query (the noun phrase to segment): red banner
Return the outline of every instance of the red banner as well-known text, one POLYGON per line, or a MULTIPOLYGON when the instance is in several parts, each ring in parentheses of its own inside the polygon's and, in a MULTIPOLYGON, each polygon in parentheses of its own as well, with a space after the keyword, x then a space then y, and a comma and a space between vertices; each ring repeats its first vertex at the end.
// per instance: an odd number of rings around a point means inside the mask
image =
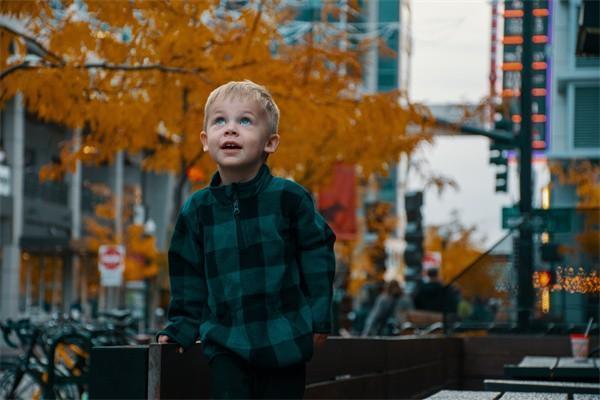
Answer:
POLYGON ((328 186, 320 190, 318 200, 318 206, 321 213, 334 231, 339 240, 355 240, 357 231, 356 214, 356 189, 355 166, 339 164, 334 167, 334 175, 328 186))

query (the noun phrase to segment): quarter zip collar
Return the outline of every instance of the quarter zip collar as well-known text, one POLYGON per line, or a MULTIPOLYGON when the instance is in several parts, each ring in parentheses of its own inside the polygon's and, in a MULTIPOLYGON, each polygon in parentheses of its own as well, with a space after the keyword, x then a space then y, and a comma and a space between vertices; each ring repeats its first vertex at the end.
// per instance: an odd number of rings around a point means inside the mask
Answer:
POLYGON ((221 185, 221 178, 218 170, 212 177, 209 187, 211 193, 220 203, 233 203, 235 200, 250 197, 259 193, 268 185, 272 177, 269 167, 265 164, 263 164, 254 178, 247 182, 238 183, 234 183, 227 185, 221 185))

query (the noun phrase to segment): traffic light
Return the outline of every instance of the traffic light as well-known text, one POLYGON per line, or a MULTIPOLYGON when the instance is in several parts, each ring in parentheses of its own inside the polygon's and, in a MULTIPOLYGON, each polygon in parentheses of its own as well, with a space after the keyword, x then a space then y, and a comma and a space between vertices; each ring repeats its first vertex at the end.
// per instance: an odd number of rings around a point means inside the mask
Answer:
POLYGON ((541 257, 541 260, 545 262, 556 263, 562 262, 563 258, 562 254, 560 252, 560 245, 557 243, 542 243, 539 248, 541 257))
POLYGON ((551 283, 553 283, 552 271, 545 270, 543 271, 539 271, 537 275, 538 283, 538 284, 541 288, 545 288, 550 287, 551 283))
POLYGON ((535 272, 536 279, 537 277, 537 282, 535 282, 535 286, 539 287, 540 291, 540 299, 541 311, 544 313, 548 313, 550 310, 550 290, 554 283, 553 275, 552 271, 546 270, 535 272))
POLYGON ((495 192, 502 192, 507 193, 508 191, 508 167, 506 166, 497 171, 496 173, 495 188, 495 192))
POLYGON ((490 143, 490 157, 489 161, 490 163, 498 166, 496 173, 495 188, 495 192, 508 192, 508 159, 506 155, 506 146, 501 145, 496 143, 490 143))
POLYGON ((424 236, 422 222, 421 208, 423 204, 423 192, 410 192, 405 195, 406 227, 405 232, 405 237, 406 246, 404 252, 404 260, 406 265, 405 280, 419 280, 421 276, 423 253, 423 242, 424 236))
MULTIPOLYGON (((489 161, 490 163, 498 166, 496 173, 495 186, 495 192, 508 192, 508 162, 507 151, 513 148, 509 145, 493 141, 490 144, 490 157, 489 161)), ((495 130, 499 130, 503 131, 512 132, 513 127, 511 121, 504 119, 500 119, 495 122, 495 130)))

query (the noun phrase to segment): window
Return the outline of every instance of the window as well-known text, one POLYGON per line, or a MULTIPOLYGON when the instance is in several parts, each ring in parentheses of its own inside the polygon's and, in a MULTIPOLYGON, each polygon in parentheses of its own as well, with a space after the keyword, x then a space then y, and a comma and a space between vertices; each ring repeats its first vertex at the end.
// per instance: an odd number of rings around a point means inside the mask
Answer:
POLYGON ((600 110, 600 87, 575 87, 574 115, 574 127, 573 144, 574 148, 600 148, 600 135, 597 133, 600 132, 600 113, 597 112, 600 110))

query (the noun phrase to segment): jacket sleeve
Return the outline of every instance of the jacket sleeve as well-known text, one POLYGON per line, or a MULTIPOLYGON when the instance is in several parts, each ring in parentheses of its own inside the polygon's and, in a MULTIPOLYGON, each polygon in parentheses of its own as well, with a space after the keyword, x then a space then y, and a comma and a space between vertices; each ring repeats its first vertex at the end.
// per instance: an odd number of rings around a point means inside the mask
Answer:
POLYGON ((203 263, 202 239, 199 233, 199 225, 195 210, 190 206, 191 202, 189 199, 182 209, 177 219, 171 240, 168 255, 170 286, 170 301, 168 313, 168 324, 158 335, 166 335, 186 349, 194 343, 199 335, 199 327, 202 317, 202 312, 207 296, 207 291, 203 263))
POLYGON ((335 270, 335 257, 333 248, 336 237, 334 233, 316 209, 313 200, 308 192, 304 192, 296 211, 296 233, 298 253, 298 259, 301 271, 302 287, 306 294, 311 308, 313 320, 313 333, 331 333, 331 306, 333 291, 333 282, 335 270))

